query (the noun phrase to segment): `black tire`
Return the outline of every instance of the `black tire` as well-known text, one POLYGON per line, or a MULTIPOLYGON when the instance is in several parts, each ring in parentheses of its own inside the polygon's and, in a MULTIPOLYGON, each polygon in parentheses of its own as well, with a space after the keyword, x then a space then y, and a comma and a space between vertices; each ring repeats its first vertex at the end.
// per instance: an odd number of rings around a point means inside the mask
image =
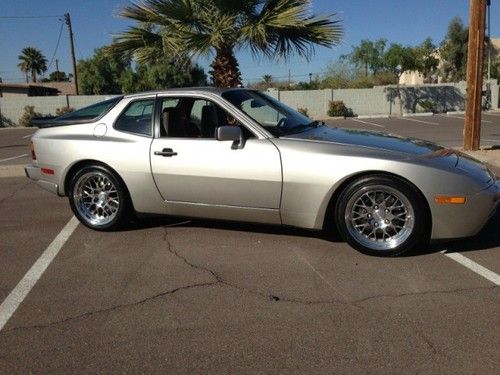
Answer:
POLYGON ((415 187, 401 178, 379 174, 361 177, 351 182, 343 189, 338 198, 334 210, 334 218, 339 232, 343 239, 354 248, 365 254, 380 256, 395 256, 400 255, 412 249, 419 244, 428 240, 430 224, 428 211, 424 200, 415 187))
POLYGON ((69 183, 68 196, 70 205, 73 212, 80 222, 91 229, 103 231, 114 230, 122 228, 129 223, 131 217, 132 207, 128 192, 122 180, 106 167, 101 165, 88 165, 77 171, 71 178, 69 183))

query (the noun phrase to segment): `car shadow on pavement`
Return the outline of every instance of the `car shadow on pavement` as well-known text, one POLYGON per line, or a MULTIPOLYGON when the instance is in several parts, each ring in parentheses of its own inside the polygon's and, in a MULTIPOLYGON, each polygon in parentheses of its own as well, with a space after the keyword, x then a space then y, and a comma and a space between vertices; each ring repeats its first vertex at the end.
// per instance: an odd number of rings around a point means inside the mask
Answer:
POLYGON ((434 243, 432 243, 424 248, 417 248, 412 251, 404 255, 407 256, 413 256, 422 255, 445 251, 449 253, 458 252, 464 252, 486 250, 500 247, 500 209, 497 209, 496 213, 493 215, 485 226, 476 236, 447 241, 441 241, 434 243))
MULTIPOLYGON (((170 216, 152 215, 148 215, 129 223, 131 224, 122 231, 132 231, 160 227, 181 227, 214 229, 257 233, 314 238, 334 243, 344 243, 336 231, 328 232, 316 231, 299 228, 275 225, 270 225, 262 224, 200 219, 190 219, 170 216)), ((474 237, 458 239, 450 241, 436 242, 422 246, 418 246, 404 255, 404 257, 412 257, 432 254, 444 251, 451 252, 461 252, 485 250, 500 247, 500 208, 489 221, 485 227, 474 237)))
POLYGON ((249 223, 228 221, 193 218, 194 219, 170 216, 154 215, 147 215, 133 221, 128 227, 121 230, 126 231, 131 231, 159 227, 180 227, 201 228, 227 230, 245 232, 306 237, 321 239, 334 242, 343 242, 341 238, 335 233, 328 233, 321 231, 309 230, 295 227, 254 223, 249 223))

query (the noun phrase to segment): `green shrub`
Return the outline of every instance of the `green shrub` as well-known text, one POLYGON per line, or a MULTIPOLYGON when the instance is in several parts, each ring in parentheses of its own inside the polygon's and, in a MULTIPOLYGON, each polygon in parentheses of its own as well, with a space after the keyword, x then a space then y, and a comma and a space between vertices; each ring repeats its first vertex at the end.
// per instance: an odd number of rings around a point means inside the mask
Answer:
POLYGON ((297 110, 297 111, 306 116, 309 117, 308 112, 308 108, 303 107, 299 107, 297 110))
POLYGON ((73 112, 75 109, 71 107, 67 106, 65 107, 57 108, 56 111, 56 115, 59 116, 63 115, 67 113, 73 112))
POLYGON ((33 126, 32 121, 33 118, 38 117, 42 117, 42 113, 35 112, 35 107, 33 106, 29 106, 29 105, 24 107, 24 111, 18 122, 19 126, 26 127, 31 127, 33 126))
POLYGON ((343 101, 330 101, 329 103, 329 107, 327 112, 328 116, 333 117, 344 117, 349 116, 350 111, 349 110, 345 105, 343 101))
POLYGON ((431 112, 435 113, 438 112, 437 106, 438 108, 438 106, 436 102, 429 100, 420 100, 416 103, 422 108, 423 112, 431 112))

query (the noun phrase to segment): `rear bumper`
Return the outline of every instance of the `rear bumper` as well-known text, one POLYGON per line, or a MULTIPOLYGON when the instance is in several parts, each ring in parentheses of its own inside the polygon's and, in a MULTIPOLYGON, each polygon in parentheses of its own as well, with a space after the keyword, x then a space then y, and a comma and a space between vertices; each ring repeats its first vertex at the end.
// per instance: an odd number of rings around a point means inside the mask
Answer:
POLYGON ((447 239, 468 237, 476 235, 484 226, 494 213, 499 206, 500 202, 500 180, 498 180, 486 189, 467 197, 466 204, 435 204, 433 196, 426 196, 430 203, 433 219, 431 239, 447 239))
POLYGON ((31 165, 24 167, 26 176, 32 180, 36 181, 39 186, 44 189, 54 194, 58 195, 58 184, 46 180, 39 167, 31 165))

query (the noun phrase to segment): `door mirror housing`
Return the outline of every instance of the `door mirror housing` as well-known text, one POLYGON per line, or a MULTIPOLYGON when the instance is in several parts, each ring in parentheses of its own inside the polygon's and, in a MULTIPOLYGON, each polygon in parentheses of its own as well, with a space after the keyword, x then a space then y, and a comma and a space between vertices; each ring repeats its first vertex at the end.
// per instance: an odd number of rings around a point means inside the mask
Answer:
POLYGON ((221 126, 216 128, 216 139, 219 141, 233 141, 231 148, 234 149, 240 149, 244 147, 245 140, 244 139, 242 129, 238 126, 221 126))

